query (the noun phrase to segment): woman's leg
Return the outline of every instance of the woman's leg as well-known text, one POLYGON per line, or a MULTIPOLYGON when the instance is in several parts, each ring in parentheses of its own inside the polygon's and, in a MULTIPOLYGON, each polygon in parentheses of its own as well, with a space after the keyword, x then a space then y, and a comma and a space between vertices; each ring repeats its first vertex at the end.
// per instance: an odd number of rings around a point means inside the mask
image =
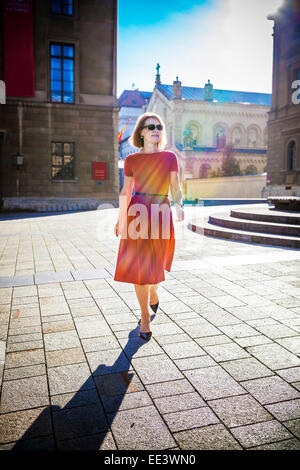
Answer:
POLYGON ((153 305, 157 304, 158 301, 157 290, 159 283, 155 284, 149 285, 150 291, 150 304, 153 305))
POLYGON ((141 310, 141 319, 140 332, 149 332, 150 330, 150 315, 148 309, 149 287, 149 285, 140 285, 134 284, 135 289, 138 300, 141 310))

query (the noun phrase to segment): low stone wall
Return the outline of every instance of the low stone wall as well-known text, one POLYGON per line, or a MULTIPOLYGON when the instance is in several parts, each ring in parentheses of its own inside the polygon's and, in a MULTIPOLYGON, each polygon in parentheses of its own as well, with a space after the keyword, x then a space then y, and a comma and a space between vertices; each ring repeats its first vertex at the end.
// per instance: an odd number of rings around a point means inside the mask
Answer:
POLYGON ((79 210, 93 210, 119 206, 119 201, 113 200, 104 200, 100 198, 41 198, 19 197, 4 197, 2 209, 5 210, 28 210, 40 212, 74 211, 79 210))
POLYGON ((283 196, 287 197, 289 196, 296 197, 300 197, 300 186, 294 185, 268 185, 265 192, 265 197, 270 197, 283 196))
POLYGON ((186 199, 192 200, 196 198, 258 198, 265 197, 264 193, 266 186, 266 173, 262 173, 264 174, 221 177, 197 179, 185 179, 186 196, 185 194, 186 199))
POLYGON ((268 197, 268 203, 274 204, 275 205, 275 209, 281 210, 296 211, 300 211, 300 197, 276 196, 278 197, 268 197))

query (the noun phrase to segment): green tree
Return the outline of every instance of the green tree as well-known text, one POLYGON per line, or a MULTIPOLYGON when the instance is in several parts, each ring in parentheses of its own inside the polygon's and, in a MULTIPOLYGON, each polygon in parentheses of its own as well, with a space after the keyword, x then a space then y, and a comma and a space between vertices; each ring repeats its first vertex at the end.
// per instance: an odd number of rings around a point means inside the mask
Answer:
POLYGON ((248 165, 244 171, 244 173, 245 175, 256 174, 258 173, 258 171, 255 165, 251 164, 249 165, 248 165))
POLYGON ((222 173, 223 176, 234 176, 241 175, 242 173, 239 162, 238 162, 234 156, 234 149, 231 145, 227 145, 223 152, 222 173))

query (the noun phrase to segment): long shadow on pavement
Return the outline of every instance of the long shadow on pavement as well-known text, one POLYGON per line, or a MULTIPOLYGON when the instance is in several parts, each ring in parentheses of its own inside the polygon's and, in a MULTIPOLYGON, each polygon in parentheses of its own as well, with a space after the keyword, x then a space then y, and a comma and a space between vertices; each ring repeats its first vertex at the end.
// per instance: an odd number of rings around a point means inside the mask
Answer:
MULTIPOLYGON (((138 336, 139 326, 129 333, 127 343, 111 367, 101 363, 70 400, 63 406, 52 405, 44 409, 13 447, 12 450, 99 450, 119 409, 126 394, 143 388, 134 371, 130 371, 130 361, 139 348, 146 343, 138 336)), ((115 450, 115 448, 110 435, 104 448, 109 450, 110 442, 115 450)), ((64 396, 60 395, 60 399, 64 396)))

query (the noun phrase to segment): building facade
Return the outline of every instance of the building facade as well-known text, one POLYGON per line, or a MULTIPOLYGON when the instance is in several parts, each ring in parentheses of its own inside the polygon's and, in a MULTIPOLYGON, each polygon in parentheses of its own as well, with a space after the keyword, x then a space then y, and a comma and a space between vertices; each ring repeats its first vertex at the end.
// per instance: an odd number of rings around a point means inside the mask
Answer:
POLYGON ((141 91, 137 89, 131 90, 124 90, 118 100, 118 105, 120 109, 119 114, 119 185, 119 189, 122 189, 124 181, 124 161, 128 155, 137 151, 138 149, 134 147, 130 144, 129 139, 133 131, 138 118, 146 109, 151 97, 152 92, 141 91))
POLYGON ((179 163, 181 184, 185 187, 185 180, 220 176, 223 162, 225 149, 232 148, 231 152, 239 163, 241 172, 245 174, 253 174, 264 173, 266 169, 267 122, 271 99, 271 94, 222 90, 214 89, 209 80, 204 88, 199 88, 183 86, 177 78, 172 85, 165 85, 160 83, 160 77, 156 75, 156 84, 147 111, 153 111, 162 116, 165 123, 168 137, 168 148, 176 153, 179 163))
POLYGON ((270 176, 270 182, 268 186, 267 196, 300 196, 300 3, 296 0, 285 0, 284 4, 275 15, 269 16, 269 20, 274 20, 273 44, 273 73, 272 106, 270 110, 268 124, 268 138, 267 171, 270 176))
POLYGON ((139 91, 138 88, 134 90, 124 90, 118 100, 118 105, 120 109, 119 114, 119 132, 123 132, 119 141, 119 158, 124 160, 128 154, 135 152, 137 149, 129 144, 128 140, 133 131, 138 118, 146 109, 151 97, 152 92, 139 91))
POLYGON ((1 200, 3 208, 25 208, 52 210, 96 208, 101 201, 118 202, 119 192, 118 159, 118 114, 119 110, 116 93, 117 7, 117 0, 64 0, 58 1, 4 0, 0 19, 4 33, 4 41, 0 43, 0 78, 6 82, 6 104, 0 106, 1 200), (10 62, 8 53, 14 49, 19 59, 10 62), (28 43, 22 52, 22 33, 28 43))

